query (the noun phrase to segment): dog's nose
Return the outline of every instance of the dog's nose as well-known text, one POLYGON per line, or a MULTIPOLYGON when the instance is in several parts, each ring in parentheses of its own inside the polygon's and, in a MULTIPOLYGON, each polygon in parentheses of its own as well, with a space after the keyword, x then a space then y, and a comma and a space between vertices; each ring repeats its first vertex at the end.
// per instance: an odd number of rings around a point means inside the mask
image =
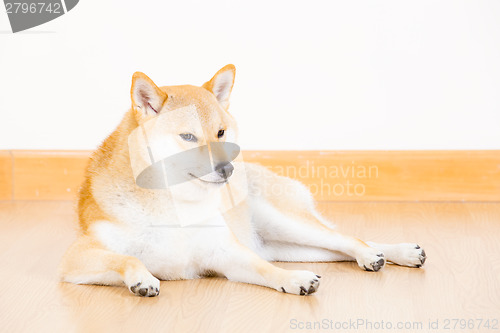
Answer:
POLYGON ((227 162, 224 162, 217 164, 215 168, 216 172, 222 177, 226 179, 230 177, 232 174, 234 170, 234 166, 231 163, 227 162))

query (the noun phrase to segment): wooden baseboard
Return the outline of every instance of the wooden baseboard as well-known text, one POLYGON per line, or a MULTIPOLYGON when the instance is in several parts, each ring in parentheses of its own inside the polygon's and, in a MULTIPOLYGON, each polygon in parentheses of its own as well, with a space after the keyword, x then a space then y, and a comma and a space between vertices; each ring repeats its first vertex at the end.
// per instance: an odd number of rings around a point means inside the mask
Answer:
MULTIPOLYGON (((261 164, 280 174, 299 180, 309 187, 316 200, 329 201, 500 201, 500 150, 490 151, 341 151, 337 152, 303 151, 244 151, 244 161, 261 164)), ((0 151, 0 200, 73 200, 83 178, 83 174, 90 155, 90 151, 17 151, 0 151)))
POLYGON ((12 184, 13 172, 12 155, 10 151, 0 151, 0 200, 11 200, 13 196, 13 188, 12 184))

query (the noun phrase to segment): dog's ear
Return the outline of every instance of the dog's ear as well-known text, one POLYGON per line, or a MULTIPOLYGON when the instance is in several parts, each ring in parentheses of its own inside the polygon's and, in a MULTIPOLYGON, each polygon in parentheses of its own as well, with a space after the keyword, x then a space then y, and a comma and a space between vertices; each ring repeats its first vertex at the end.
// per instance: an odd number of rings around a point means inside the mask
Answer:
POLYGON ((152 80, 142 72, 135 72, 132 78, 131 95, 132 103, 132 107, 144 115, 153 115, 159 113, 163 105, 167 99, 167 94, 158 88, 152 80))
POLYGON ((213 93, 222 107, 227 110, 229 106, 229 99, 234 82, 236 69, 234 65, 228 64, 217 72, 210 81, 206 82, 202 87, 208 90, 213 93))

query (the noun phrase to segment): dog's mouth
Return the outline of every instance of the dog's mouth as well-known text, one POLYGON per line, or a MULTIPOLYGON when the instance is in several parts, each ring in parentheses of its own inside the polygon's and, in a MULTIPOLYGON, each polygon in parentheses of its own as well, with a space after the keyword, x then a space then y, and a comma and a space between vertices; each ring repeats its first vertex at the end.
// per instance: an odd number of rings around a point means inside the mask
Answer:
POLYGON ((208 181, 194 175, 195 174, 189 173, 188 174, 188 175, 195 179, 196 179, 204 183, 210 184, 214 184, 217 185, 217 184, 221 185, 226 183, 230 180, 227 178, 224 179, 224 178, 219 181, 208 181))

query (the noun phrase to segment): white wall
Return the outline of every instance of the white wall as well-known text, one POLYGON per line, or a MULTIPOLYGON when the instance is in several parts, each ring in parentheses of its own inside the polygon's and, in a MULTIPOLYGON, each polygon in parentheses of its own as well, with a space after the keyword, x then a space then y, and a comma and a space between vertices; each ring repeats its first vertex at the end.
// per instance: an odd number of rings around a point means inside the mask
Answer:
POLYGON ((232 112, 240 122, 242 148, 250 149, 500 149, 500 1, 371 1, 262 1, 116 1, 82 0, 73 10, 58 19, 23 33, 12 34, 4 10, 0 14, 0 149, 93 149, 114 128, 129 105, 129 86, 132 72, 142 70, 160 85, 183 84, 202 84, 227 62, 237 65, 237 79, 232 98, 232 112))

